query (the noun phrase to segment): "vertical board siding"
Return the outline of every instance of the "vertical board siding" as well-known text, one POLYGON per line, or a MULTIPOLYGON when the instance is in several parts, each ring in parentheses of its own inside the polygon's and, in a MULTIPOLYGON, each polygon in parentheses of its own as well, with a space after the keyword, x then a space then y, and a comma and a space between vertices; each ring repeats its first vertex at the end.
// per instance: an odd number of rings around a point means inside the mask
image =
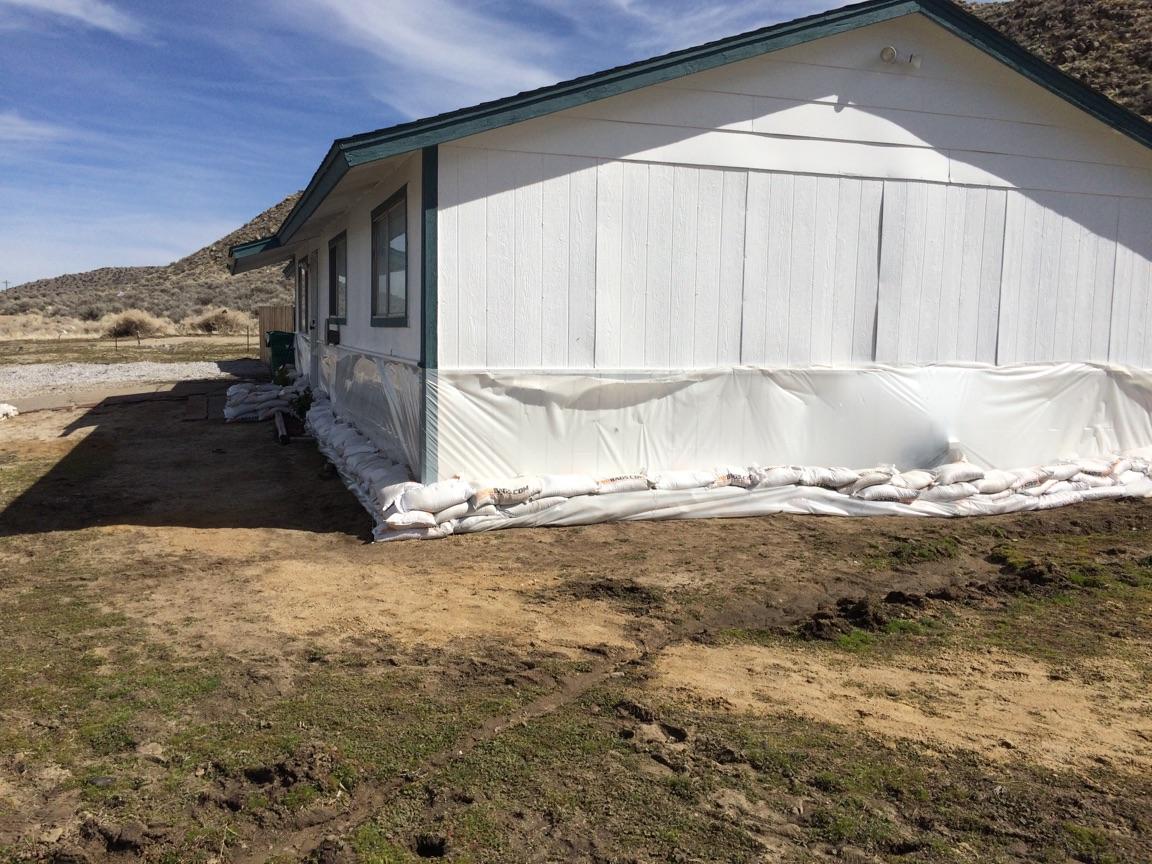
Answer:
POLYGON ((1051 362, 1070 360, 1152 365, 1152 201, 1097 195, 793 174, 444 147, 441 152, 440 328, 442 364, 449 368, 687 369, 732 365, 799 366, 860 363, 1051 362))
POLYGON ((988 236, 988 227, 1002 224, 995 211, 1003 202, 996 190, 891 181, 885 182, 880 259, 876 360, 889 363, 992 362, 992 338, 999 327, 997 291, 1002 261, 1002 243, 988 236))

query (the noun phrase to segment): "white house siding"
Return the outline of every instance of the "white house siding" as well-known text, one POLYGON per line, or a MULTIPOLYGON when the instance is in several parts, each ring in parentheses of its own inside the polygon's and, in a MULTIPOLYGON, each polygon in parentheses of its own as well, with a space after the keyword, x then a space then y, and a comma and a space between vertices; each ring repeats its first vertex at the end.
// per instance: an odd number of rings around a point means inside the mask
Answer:
POLYGON ((445 369, 677 369, 725 366, 1088 360, 1152 364, 1152 154, 919 16, 910 16, 468 138, 440 147, 440 366, 445 369), (922 67, 880 62, 881 47, 922 55, 922 67))
POLYGON ((370 176, 357 178, 359 183, 367 186, 340 213, 324 221, 311 245, 318 251, 319 267, 318 338, 323 344, 326 320, 332 313, 329 306, 328 242, 342 231, 347 231, 348 278, 347 323, 341 327, 341 348, 352 351, 415 362, 419 361, 422 335, 421 320, 421 177, 420 153, 369 166, 370 176), (371 212, 406 184, 407 191, 408 267, 408 326, 401 328, 372 327, 371 320, 371 212))

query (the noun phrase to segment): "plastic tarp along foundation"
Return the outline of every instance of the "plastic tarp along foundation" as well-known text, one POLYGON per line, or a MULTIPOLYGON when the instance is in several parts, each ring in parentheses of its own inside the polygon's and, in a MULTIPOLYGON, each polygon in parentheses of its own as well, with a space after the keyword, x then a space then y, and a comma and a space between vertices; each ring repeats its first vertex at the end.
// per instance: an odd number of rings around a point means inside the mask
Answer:
POLYGON ((421 464, 422 414, 424 395, 423 374, 417 366, 409 362, 368 355, 334 346, 323 346, 319 364, 321 389, 328 395, 334 411, 351 422, 385 455, 394 462, 406 465, 411 473, 418 472, 421 464))
POLYGON ((430 382, 438 408, 438 476, 490 477, 575 472, 604 476, 643 470, 697 469, 732 464, 872 465, 890 463, 911 467, 937 465, 954 449, 982 467, 1015 468, 1071 455, 1096 456, 1152 445, 1152 371, 1065 362, 997 367, 971 365, 786 369, 739 368, 681 373, 518 372, 441 370, 430 382))

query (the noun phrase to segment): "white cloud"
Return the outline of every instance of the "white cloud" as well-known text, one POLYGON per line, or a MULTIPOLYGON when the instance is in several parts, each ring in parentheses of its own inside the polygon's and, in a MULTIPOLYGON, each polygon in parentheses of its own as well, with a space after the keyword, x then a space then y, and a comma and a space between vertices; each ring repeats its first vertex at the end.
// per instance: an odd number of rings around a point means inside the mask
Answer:
POLYGON ((0 142, 42 142, 60 139, 65 136, 66 130, 60 127, 27 119, 14 111, 0 111, 0 142))
POLYGON ((400 0, 387 4, 386 13, 376 0, 289 0, 304 22, 316 22, 318 12, 336 29, 327 33, 340 41, 370 53, 383 68, 372 89, 382 99, 409 116, 421 116, 548 84, 565 77, 548 62, 559 47, 539 32, 498 17, 486 15, 465 0, 400 0))
POLYGON ((9 7, 57 16, 89 27, 106 31, 121 36, 136 36, 143 32, 143 25, 135 18, 117 8, 105 0, 0 0, 0 7, 9 7))

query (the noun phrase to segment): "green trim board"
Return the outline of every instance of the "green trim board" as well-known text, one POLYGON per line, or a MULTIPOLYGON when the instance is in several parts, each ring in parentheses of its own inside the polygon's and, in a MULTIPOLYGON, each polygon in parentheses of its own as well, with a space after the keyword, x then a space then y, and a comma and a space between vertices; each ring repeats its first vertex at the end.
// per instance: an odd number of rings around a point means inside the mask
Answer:
POLYGON ((421 410, 421 423, 423 432, 421 456, 421 482, 432 483, 438 479, 438 391, 437 382, 438 356, 438 180, 439 172, 438 147, 433 145, 422 149, 421 184, 421 319, 422 324, 420 360, 424 392, 421 410))
MULTIPOLYGON (((1147 147, 1152 147, 1152 124, 1030 52, 951 0, 869 0, 859 3, 581 77, 501 99, 427 118, 336 140, 292 211, 274 237, 263 241, 285 245, 341 179, 353 167, 509 125, 703 71, 915 13, 919 13, 1082 110, 1147 147)), ((233 247, 233 254, 252 244, 233 247)))

